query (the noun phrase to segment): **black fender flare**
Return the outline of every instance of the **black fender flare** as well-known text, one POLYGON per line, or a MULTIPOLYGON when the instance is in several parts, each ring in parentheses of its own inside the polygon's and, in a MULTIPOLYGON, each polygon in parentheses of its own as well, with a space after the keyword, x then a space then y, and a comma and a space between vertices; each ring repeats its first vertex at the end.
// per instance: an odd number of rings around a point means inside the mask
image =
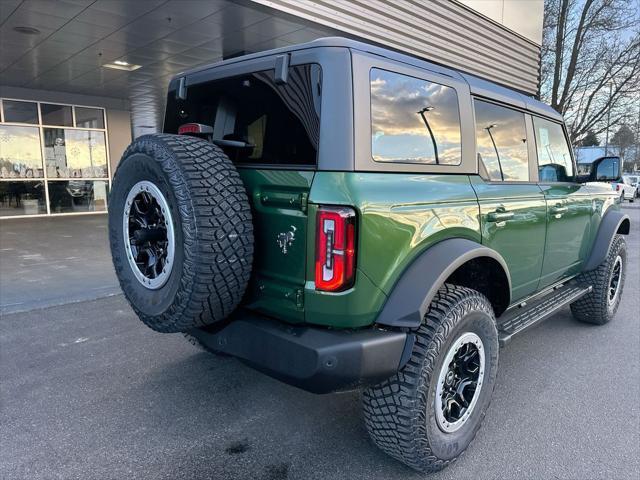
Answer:
POLYGON ((375 323, 388 326, 415 328, 419 327, 434 297, 439 289, 451 274, 468 261, 476 258, 487 257, 497 261, 503 269, 509 284, 509 299, 511 294, 511 279, 507 265, 503 257, 496 251, 471 240, 459 238, 454 238, 441 241, 430 247, 411 263, 396 283, 375 323))
POLYGON ((624 234, 629 234, 630 228, 630 217, 618 210, 609 210, 604 215, 602 219, 593 245, 589 257, 583 267, 582 271, 590 271, 596 269, 606 258, 615 235, 619 233, 624 234))

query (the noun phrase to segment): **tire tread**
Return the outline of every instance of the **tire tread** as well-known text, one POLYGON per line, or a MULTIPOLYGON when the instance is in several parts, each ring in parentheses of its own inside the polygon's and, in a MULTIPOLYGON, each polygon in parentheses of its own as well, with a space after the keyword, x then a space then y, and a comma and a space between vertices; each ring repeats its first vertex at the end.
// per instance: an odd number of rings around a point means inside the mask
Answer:
POLYGON ((438 458, 432 451, 427 437, 425 412, 420 407, 420 397, 426 396, 438 356, 450 333, 469 309, 478 309, 488 313, 495 322, 493 310, 488 300, 480 293, 469 288, 446 283, 437 293, 424 319, 423 323, 415 333, 416 338, 412 354, 406 365, 396 374, 383 382, 363 392, 363 405, 365 421, 368 433, 376 445, 386 453, 416 470, 424 472, 434 472, 443 469, 458 458, 446 459, 438 458))
MULTIPOLYGON (((626 253, 626 243, 623 235, 616 235, 613 240, 606 258, 596 269, 587 272, 583 272, 578 278, 579 282, 585 285, 591 285, 593 288, 591 292, 570 305, 571 311, 574 317, 579 321, 599 325, 607 324, 615 314, 619 305, 622 291, 619 292, 617 303, 610 312, 607 301, 610 271, 613 265, 615 259, 620 252, 626 253)), ((624 277, 627 268, 623 268, 620 288, 622 289, 624 285, 624 277)))
MULTIPOLYGON (((130 156, 140 153, 145 154, 159 163, 175 196, 182 226, 183 244, 175 247, 183 249, 183 271, 181 275, 179 288, 174 301, 166 311, 158 315, 147 315, 129 298, 130 303, 142 321, 152 329, 162 332, 182 332, 221 321, 231 313, 240 303, 250 278, 253 258, 253 228, 250 204, 241 178, 233 164, 220 148, 204 140, 187 136, 167 134, 154 134, 139 137, 128 147, 123 156, 123 163, 130 156)), ((114 255, 115 269, 129 268, 126 259, 117 263, 114 255)), ((123 290, 127 295, 127 285, 123 283, 122 275, 118 275, 123 290)), ((119 176, 116 170, 114 184, 118 183, 119 176)))

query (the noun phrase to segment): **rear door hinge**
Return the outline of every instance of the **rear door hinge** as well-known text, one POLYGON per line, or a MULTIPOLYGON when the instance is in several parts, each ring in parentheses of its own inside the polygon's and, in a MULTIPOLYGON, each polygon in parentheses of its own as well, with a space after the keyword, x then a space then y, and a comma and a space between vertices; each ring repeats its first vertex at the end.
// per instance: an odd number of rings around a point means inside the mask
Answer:
POLYGON ((291 192, 269 191, 267 192, 262 192, 259 196, 260 201, 263 205, 286 208, 297 209, 305 213, 307 212, 308 193, 306 192, 299 193, 291 192))

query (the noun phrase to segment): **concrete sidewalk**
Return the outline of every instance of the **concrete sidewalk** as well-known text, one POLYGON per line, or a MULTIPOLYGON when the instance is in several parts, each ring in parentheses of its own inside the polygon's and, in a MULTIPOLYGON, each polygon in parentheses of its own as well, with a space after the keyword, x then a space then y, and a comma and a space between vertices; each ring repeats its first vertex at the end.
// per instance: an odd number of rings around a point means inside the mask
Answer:
POLYGON ((107 216, 103 214, 77 216, 25 219, 0 220, 0 315, 86 300, 90 300, 119 293, 120 289, 112 266, 107 236, 107 216))

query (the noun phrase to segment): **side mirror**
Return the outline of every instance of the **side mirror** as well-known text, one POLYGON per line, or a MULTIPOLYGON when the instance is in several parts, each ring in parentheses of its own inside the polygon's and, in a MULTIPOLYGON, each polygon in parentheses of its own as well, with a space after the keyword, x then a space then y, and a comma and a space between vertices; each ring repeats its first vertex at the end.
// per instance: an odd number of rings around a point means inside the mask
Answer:
POLYGON ((593 171, 592 178, 598 182, 611 182, 621 180, 621 162, 619 157, 605 157, 595 161, 593 165, 593 171))
POLYGON ((573 181, 573 179, 568 177, 567 174, 566 167, 563 165, 553 163, 549 163, 539 168, 539 175, 540 181, 545 182, 562 182, 573 181))

